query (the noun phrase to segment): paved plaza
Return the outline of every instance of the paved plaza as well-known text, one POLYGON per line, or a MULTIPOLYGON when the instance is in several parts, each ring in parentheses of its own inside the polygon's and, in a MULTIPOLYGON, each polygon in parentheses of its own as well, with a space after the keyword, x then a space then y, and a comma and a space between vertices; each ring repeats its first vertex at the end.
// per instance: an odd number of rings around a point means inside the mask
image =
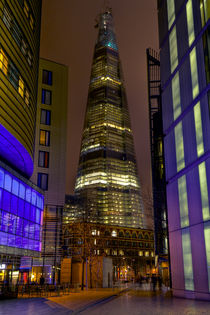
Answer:
POLYGON ((123 315, 127 314, 136 315, 150 315, 154 314, 161 315, 197 315, 210 314, 210 303, 205 301, 200 301, 172 298, 169 291, 159 292, 160 291, 154 292, 137 287, 129 290, 121 289, 106 289, 90 290, 82 292, 72 293, 63 296, 44 298, 37 297, 29 298, 22 298, 0 301, 0 315, 57 315, 75 314, 102 315, 123 315))

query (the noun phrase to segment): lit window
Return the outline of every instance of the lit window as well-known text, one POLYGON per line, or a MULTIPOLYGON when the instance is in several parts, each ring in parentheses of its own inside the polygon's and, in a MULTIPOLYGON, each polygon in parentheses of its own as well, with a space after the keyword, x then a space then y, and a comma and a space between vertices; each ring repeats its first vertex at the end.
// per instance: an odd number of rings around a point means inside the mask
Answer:
POLYGON ((52 72, 47 70, 43 70, 42 78, 42 82, 43 84, 52 85, 52 72))
POLYGON ((199 91, 198 73, 197 66, 197 59, 196 48, 195 48, 191 51, 190 56, 190 65, 191 71, 192 87, 192 91, 193 99, 198 95, 199 91))
POLYGON ((188 200, 187 191, 186 180, 186 176, 184 175, 178 179, 178 183, 179 201, 180 213, 181 227, 185 227, 189 225, 188 208, 188 200))
POLYGON ((168 28, 169 30, 172 25, 175 19, 175 11, 174 0, 167 0, 167 5, 168 21, 168 28))
POLYGON ((40 130, 40 145, 42 145, 49 146, 50 144, 50 131, 42 130, 40 130))
POLYGON ((22 78, 21 77, 20 75, 19 77, 19 85, 18 90, 19 94, 23 97, 24 95, 24 83, 22 78))
POLYGON ((44 89, 42 89, 42 104, 51 105, 51 93, 52 95, 51 91, 44 89))
POLYGON ((145 257, 149 257, 149 251, 146 251, 145 253, 145 257))
POLYGON ((34 28, 34 19, 32 15, 30 13, 30 26, 33 31, 34 28))
POLYGON ((177 43, 176 26, 172 29, 172 30, 169 36, 169 41, 170 53, 171 69, 171 74, 174 71, 178 64, 178 58, 177 43))
POLYGON ((48 190, 48 174, 42 173, 38 173, 37 184, 37 186, 44 190, 48 190))
POLYGON ((182 244, 183 256, 184 270, 185 288, 187 290, 194 290, 193 268, 192 261, 191 246, 190 233, 189 229, 183 229, 182 232, 182 244))
POLYGON ((174 120, 176 120, 181 113, 181 109, 180 92, 180 84, 179 77, 179 73, 178 71, 172 80, 172 90, 173 106, 174 120))
POLYGON ((2 49, 1 47, 0 49, 0 68, 3 72, 3 73, 7 75, 8 71, 8 59, 3 50, 2 49))
POLYGON ((117 233, 114 229, 111 234, 112 237, 117 237, 117 233))
POLYGON ((206 256, 207 269, 208 275, 208 280, 209 292, 210 290, 210 241, 209 243, 210 237, 210 223, 208 222, 204 224, 204 236, 205 240, 206 256))
POLYGON ((185 167, 184 150, 183 134, 182 127, 182 122, 181 122, 175 127, 174 131, 175 133, 175 137, 176 153, 177 167, 177 171, 179 171, 185 167))
POLYGON ((210 218, 209 204, 208 191, 207 180, 206 171, 206 167, 205 162, 203 162, 198 166, 199 174, 200 190, 201 194, 202 208, 203 220, 209 220, 210 218))
POLYGON ((26 105, 29 105, 30 101, 30 97, 29 92, 26 87, 25 92, 25 101, 26 105))
POLYGON ((188 0, 187 4, 186 5, 187 24, 188 28, 188 34, 189 46, 191 45, 195 38, 194 30, 194 26, 193 11, 192 0, 188 0))
POLYGON ((96 235, 96 230, 92 230, 91 234, 94 235, 96 235))
POLYGON ((39 151, 39 153, 38 166, 41 167, 48 168, 49 166, 49 152, 43 151, 39 151))
POLYGON ((195 129, 196 133, 197 151, 197 155, 200 156, 204 153, 203 136, 202 128, 201 111, 200 106, 200 102, 198 102, 194 107, 194 111, 195 129))
POLYGON ((51 123, 51 111, 47 110, 41 109, 41 118, 40 120, 41 124, 50 125, 51 123))
POLYGON ((203 28, 205 24, 206 24, 210 17, 210 6, 209 1, 205 0, 200 0, 200 6, 201 16, 202 26, 203 28))
POLYGON ((26 0, 24 0, 24 12, 27 18, 29 17, 29 8, 28 4, 26 0))

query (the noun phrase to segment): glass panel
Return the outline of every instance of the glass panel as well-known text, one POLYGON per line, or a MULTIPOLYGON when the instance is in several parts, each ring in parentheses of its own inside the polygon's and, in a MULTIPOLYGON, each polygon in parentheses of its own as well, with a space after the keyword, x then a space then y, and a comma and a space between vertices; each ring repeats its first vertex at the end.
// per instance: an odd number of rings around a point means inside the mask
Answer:
POLYGON ((180 221, 181 227, 185 227, 189 225, 188 207, 188 201, 187 192, 186 179, 185 175, 178 179, 178 185, 179 199, 180 213, 180 217, 181 223, 180 221))
POLYGON ((207 181, 206 170, 205 161, 198 166, 199 174, 200 189, 201 193, 202 208, 203 220, 209 220, 210 218, 209 203, 208 192, 207 181))
POLYGON ((178 71, 172 80, 172 90, 173 106, 174 116, 174 120, 176 120, 181 113, 181 109, 180 92, 180 84, 179 77, 179 73, 178 71))
POLYGON ((12 177, 10 175, 6 174, 5 176, 5 180, 4 187, 5 189, 11 192, 12 184, 12 177))
POLYGON ((3 50, 2 49, 1 47, 0 49, 0 68, 6 76, 8 72, 8 59, 3 50))
POLYGON ((209 292, 210 290, 210 224, 209 222, 204 224, 204 236, 205 240, 206 256, 207 270, 208 276, 208 280, 209 292))
POLYGON ((178 57, 177 44, 176 27, 176 25, 171 32, 169 36, 169 40, 170 54, 171 70, 171 74, 174 71, 178 64, 178 57))
POLYGON ((172 25, 175 19, 175 11, 174 0, 167 0, 167 5, 168 21, 168 28, 169 30, 172 25))
POLYGON ((189 229, 184 229, 182 232, 182 240, 183 256, 184 270, 185 288, 187 290, 194 290, 194 286, 193 269, 192 262, 191 245, 190 234, 189 229))
POLYGON ((192 44, 195 38, 194 30, 194 26, 193 13, 192 0, 188 0, 187 5, 186 3, 186 7, 187 21, 188 31, 189 47, 192 44))
POLYGON ((13 179, 12 184, 12 193, 16 195, 17 196, 18 196, 19 190, 19 182, 17 180, 13 179))
POLYGON ((184 150, 183 135, 182 126, 182 122, 181 122, 175 127, 174 132, 175 130, 175 137, 176 153, 177 167, 177 171, 179 171, 185 167, 184 150))
POLYGON ((4 188, 4 172, 1 168, 0 170, 0 187, 3 188, 4 188))
POLYGON ((19 193, 19 197, 22 197, 20 198, 25 199, 25 186, 24 185, 20 183, 19 193))
POLYGON ((194 113, 195 127, 196 135, 197 151, 197 155, 200 156, 204 153, 203 137, 202 126, 201 113, 200 106, 200 102, 198 102, 194 107, 194 113))
POLYGON ((192 87, 192 91, 193 99, 198 95, 199 91, 198 75, 197 68, 197 61, 196 52, 196 48, 195 48, 191 51, 190 56, 190 63, 191 71, 192 87))

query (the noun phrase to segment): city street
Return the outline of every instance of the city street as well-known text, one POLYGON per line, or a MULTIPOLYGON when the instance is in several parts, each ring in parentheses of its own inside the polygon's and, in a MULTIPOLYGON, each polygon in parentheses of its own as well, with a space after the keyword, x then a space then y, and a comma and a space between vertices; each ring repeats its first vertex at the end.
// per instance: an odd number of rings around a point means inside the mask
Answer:
POLYGON ((80 314, 97 315, 122 315, 126 314, 139 315, 150 315, 154 314, 161 315, 195 315, 210 314, 210 302, 173 298, 170 296, 170 292, 164 290, 164 293, 156 292, 154 293, 144 288, 135 287, 128 291, 121 292, 118 290, 109 290, 105 289, 97 290, 91 290, 58 297, 46 298, 22 298, 11 300, 0 301, 0 315, 52 315, 80 314))
POLYGON ((125 315, 127 314, 138 315, 193 315, 210 314, 210 302, 181 299, 168 297, 164 297, 161 295, 155 295, 151 292, 147 293, 137 290, 133 290, 107 303, 103 303, 103 305, 99 305, 92 308, 87 311, 81 312, 81 314, 96 315, 125 315))

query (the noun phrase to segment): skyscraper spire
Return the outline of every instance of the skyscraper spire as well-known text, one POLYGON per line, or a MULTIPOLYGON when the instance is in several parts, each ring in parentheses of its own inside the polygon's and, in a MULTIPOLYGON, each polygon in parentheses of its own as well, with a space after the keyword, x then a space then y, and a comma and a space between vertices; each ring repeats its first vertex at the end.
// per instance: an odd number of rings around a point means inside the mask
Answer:
POLYGON ((140 227, 144 229, 145 225, 139 180, 137 173, 132 131, 131 129, 126 97, 122 77, 117 44, 114 29, 112 14, 110 10, 107 10, 100 15, 99 26, 99 32, 94 54, 85 120, 81 148, 79 166, 76 180, 75 193, 81 197, 84 202, 84 209, 86 214, 86 218, 91 222, 132 227, 140 227))

